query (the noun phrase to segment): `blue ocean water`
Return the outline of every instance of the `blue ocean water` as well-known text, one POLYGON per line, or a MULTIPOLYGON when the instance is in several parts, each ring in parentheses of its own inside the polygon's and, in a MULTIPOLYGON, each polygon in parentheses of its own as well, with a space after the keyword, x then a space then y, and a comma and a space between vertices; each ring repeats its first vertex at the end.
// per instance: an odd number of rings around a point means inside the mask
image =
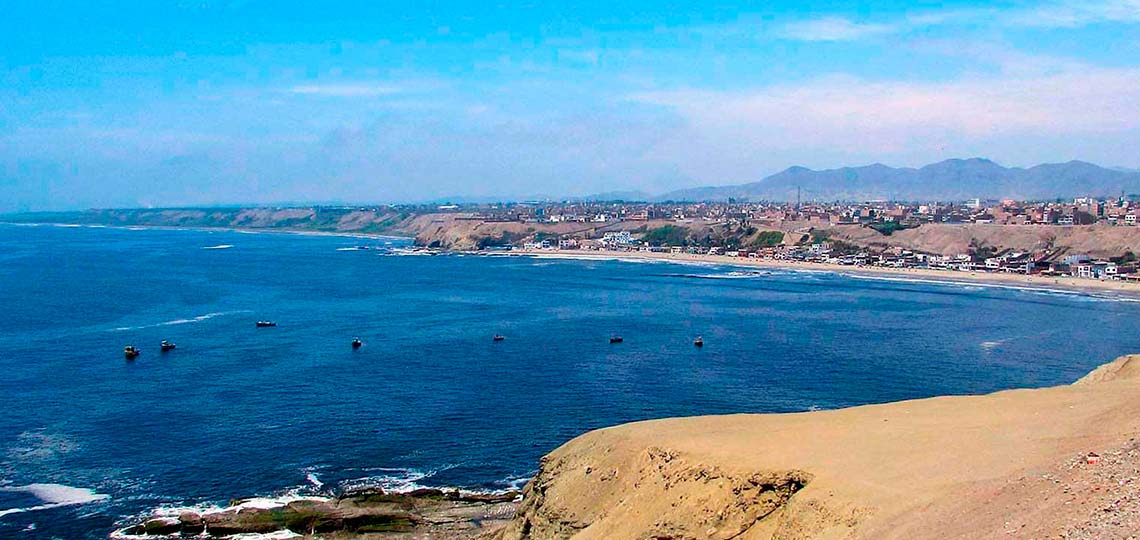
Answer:
POLYGON ((127 519, 158 507, 224 503, 234 497, 323 492, 354 484, 449 486, 494 490, 517 486, 533 473, 540 456, 584 431, 634 420, 698 414, 800 411, 924 397, 1068 383, 1119 354, 1140 351, 1139 302, 1055 292, 879 280, 826 273, 742 270, 724 266, 477 256, 398 256, 352 246, 398 247, 403 241, 284 234, 0 225, 0 538, 105 538, 127 519), (131 343, 144 351, 135 362, 125 362, 121 348, 131 343), (179 344, 165 356, 157 346, 165 338, 179 344), (278 321, 277 328, 254 328, 259 318, 278 321), (354 336, 366 342, 358 351, 349 346, 354 336), (610 345, 610 334, 623 335, 625 343, 610 345), (701 334, 705 347, 691 345, 701 334))

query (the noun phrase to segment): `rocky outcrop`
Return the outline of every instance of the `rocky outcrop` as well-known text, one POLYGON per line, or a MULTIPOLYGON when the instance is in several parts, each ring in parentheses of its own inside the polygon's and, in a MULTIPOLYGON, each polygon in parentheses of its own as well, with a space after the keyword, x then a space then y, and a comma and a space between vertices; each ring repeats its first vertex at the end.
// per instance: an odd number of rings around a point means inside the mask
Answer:
POLYGON ((409 535, 448 538, 473 537, 487 528, 500 526, 515 512, 518 493, 488 494, 474 494, 434 489, 425 489, 407 493, 387 493, 377 488, 354 489, 335 498, 302 498, 271 503, 257 500, 235 501, 227 508, 201 513, 184 511, 177 516, 156 516, 122 530, 122 534, 161 537, 179 535, 202 535, 206 538, 220 538, 238 534, 286 531, 304 535, 320 534, 359 535, 405 537, 409 535))
POLYGON ((554 454, 544 459, 539 473, 524 491, 524 501, 514 522, 497 535, 500 540, 575 538, 581 533, 583 538, 646 538, 660 540, 704 539, 727 540, 745 537, 756 530, 774 528, 789 500, 812 481, 812 474, 797 470, 759 471, 745 472, 695 461, 677 452, 658 447, 651 447, 633 455, 616 452, 616 448, 605 447, 586 453, 554 454), (576 486, 573 494, 561 489, 568 481, 576 486), (638 531, 632 536, 622 533, 635 523, 638 531), (605 503, 582 505, 587 499, 605 503))

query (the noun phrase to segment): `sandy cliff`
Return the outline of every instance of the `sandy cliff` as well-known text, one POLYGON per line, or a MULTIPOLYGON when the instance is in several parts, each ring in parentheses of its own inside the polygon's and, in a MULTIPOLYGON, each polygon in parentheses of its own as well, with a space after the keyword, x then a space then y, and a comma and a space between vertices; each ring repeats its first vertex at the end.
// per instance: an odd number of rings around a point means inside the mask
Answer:
POLYGON ((495 536, 501 540, 592 539, 713 539, 1126 538, 1140 530, 1139 452, 1133 439, 1140 430, 1140 355, 1120 358, 1068 387, 1006 391, 984 396, 954 396, 809 413, 681 418, 643 422, 595 431, 575 439, 544 458, 538 477, 528 486, 517 519, 495 536))
POLYGON ((928 224, 915 228, 898 231, 887 237, 870 228, 857 226, 842 226, 829 228, 837 238, 862 246, 896 246, 928 253, 951 255, 967 253, 972 243, 1003 249, 1011 249, 1019 251, 1034 251, 1055 248, 1065 248, 1069 253, 1084 254, 1105 258, 1119 256, 1128 251, 1140 254, 1140 227, 1116 227, 1104 225, 1071 227, 1040 225, 946 224, 928 224))

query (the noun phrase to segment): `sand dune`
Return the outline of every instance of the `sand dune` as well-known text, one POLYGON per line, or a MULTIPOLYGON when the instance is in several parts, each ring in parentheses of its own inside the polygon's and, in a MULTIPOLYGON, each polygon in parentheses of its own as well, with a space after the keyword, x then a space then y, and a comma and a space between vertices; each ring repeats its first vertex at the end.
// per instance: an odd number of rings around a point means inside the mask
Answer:
POLYGON ((536 539, 717 539, 1126 538, 1138 531, 1137 453, 1135 438, 1140 427, 1140 359, 1139 355, 1120 358, 1070 386, 1028 390, 1011 390, 983 396, 956 396, 799 414, 715 416, 648 421, 595 431, 575 439, 544 458, 539 475, 528 487, 518 518, 495 536, 503 540, 536 539), (1087 460, 1089 451, 1102 456, 1087 460))

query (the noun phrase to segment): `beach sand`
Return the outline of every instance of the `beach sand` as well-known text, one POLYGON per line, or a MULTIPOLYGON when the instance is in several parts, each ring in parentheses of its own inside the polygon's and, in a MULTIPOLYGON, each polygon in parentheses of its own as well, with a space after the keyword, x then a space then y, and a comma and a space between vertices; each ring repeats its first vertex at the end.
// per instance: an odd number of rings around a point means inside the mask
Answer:
POLYGON ((1111 292, 1140 296, 1140 283, 1109 280, 1084 279, 1068 276, 1050 277, 1003 273, 971 272, 941 270, 839 265, 835 264, 706 255, 662 253, 632 251, 628 252, 576 250, 556 251, 531 251, 519 250, 502 253, 506 255, 572 259, 615 260, 629 259, 671 262, 726 265, 753 268, 830 272, 850 275, 930 281, 948 281, 971 284, 989 284, 1023 288, 1056 289, 1089 293, 1102 293, 1111 292))
POLYGON ((518 518, 494 537, 504 540, 741 539, 851 539, 1134 538, 1140 533, 1140 452, 1135 439, 1140 431, 1140 357, 1119 358, 1073 385, 1041 389, 1005 391, 983 396, 954 396, 797 414, 748 414, 654 420, 598 430, 576 438, 543 459, 539 475, 527 487, 518 518))

